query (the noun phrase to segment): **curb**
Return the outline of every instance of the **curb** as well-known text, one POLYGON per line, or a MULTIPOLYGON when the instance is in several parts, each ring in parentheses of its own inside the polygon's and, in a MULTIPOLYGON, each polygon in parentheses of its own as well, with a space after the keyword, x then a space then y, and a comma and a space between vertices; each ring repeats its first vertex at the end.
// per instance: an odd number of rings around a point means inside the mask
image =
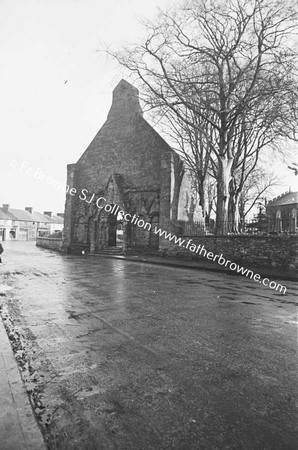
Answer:
MULTIPOLYGON (((168 260, 152 260, 144 258, 138 256, 134 257, 120 255, 96 254, 90 254, 90 252, 87 256, 113 259, 124 260, 132 262, 143 263, 155 265, 163 265, 165 266, 179 268, 195 270, 201 270, 212 271, 220 273, 225 273, 229 275, 239 276, 243 276, 243 275, 225 268, 217 267, 213 267, 210 265, 201 265, 197 263, 192 264, 168 260)), ((291 281, 298 281, 298 275, 294 273, 290 274, 285 273, 272 272, 267 271, 268 269, 257 268, 254 271, 254 273, 259 273, 262 278, 277 278, 282 280, 291 281)))
POLYGON ((36 420, 26 391, 7 335, 1 317, 0 320, 0 340, 1 344, 0 351, 0 396, 1 400, 0 417, 0 443, 1 450, 46 450, 47 448, 36 420))

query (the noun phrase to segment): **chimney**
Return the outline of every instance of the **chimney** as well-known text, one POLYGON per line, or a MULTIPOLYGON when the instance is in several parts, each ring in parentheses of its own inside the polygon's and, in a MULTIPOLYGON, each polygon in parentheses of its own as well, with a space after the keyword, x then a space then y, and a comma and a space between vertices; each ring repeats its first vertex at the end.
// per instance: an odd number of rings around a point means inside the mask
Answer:
POLYGON ((8 211, 10 206, 9 204, 3 204, 2 206, 4 210, 8 211))
POLYGON ((58 216, 62 218, 64 218, 64 213, 57 213, 57 217, 58 216))
POLYGON ((43 214, 48 216, 51 217, 52 213, 53 212, 48 211, 44 211, 44 213, 43 214))
POLYGON ((112 117, 120 117, 124 119, 130 116, 137 114, 143 115, 139 101, 139 93, 138 89, 126 81, 122 79, 118 84, 113 91, 113 99, 111 108, 108 115, 108 119, 112 117))
POLYGON ((31 207, 25 207, 25 211, 30 212, 28 213, 32 214, 33 208, 31 207))

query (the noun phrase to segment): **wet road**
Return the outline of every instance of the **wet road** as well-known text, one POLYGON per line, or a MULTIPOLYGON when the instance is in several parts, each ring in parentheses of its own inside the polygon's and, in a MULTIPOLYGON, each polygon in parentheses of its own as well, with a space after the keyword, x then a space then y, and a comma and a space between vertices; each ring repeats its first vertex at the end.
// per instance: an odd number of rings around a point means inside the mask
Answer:
POLYGON ((297 290, 294 283, 286 281, 287 295, 282 295, 245 278, 210 272, 163 267, 96 257, 63 256, 38 248, 33 243, 5 243, 4 262, 0 270, 1 282, 12 287, 0 300, 7 304, 23 337, 42 394, 43 418, 48 417, 47 437, 50 449, 145 449, 297 449, 297 410, 295 406, 297 360, 297 290))

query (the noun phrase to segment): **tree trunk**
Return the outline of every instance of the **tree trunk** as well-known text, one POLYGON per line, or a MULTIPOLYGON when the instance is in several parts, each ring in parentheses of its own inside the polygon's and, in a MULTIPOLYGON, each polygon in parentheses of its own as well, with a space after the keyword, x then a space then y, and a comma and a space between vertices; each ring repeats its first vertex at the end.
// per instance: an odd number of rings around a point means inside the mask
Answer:
POLYGON ((218 165, 219 167, 217 181, 217 197, 216 220, 216 235, 222 235, 227 234, 228 228, 228 215, 229 193, 229 186, 231 179, 231 175, 232 159, 226 156, 218 158, 218 165))
POLYGON ((232 224, 232 231, 235 233, 239 233, 240 220, 239 201, 240 194, 236 194, 235 198, 234 199, 234 206, 232 224))
POLYGON ((205 179, 203 180, 198 180, 198 187, 199 199, 199 203, 201 207, 202 211, 202 215, 204 219, 206 212, 205 189, 205 183, 206 185, 205 179))
POLYGON ((245 217, 244 213, 245 209, 245 205, 243 200, 240 195, 239 204, 239 214, 240 222, 243 223, 244 223, 245 217))
POLYGON ((236 193, 232 192, 234 193, 230 193, 229 203, 228 216, 228 231, 234 233, 239 233, 240 217, 240 211, 239 207, 240 193, 236 193))
POLYGON ((239 199, 240 195, 239 193, 236 197, 235 206, 235 213, 234 217, 235 225, 235 232, 238 233, 240 232, 239 226, 240 228, 240 216, 239 203, 239 199))
POLYGON ((174 156, 175 159, 174 162, 174 174, 173 199, 171 204, 172 212, 172 219, 173 221, 177 221, 178 217, 178 210, 179 196, 182 182, 184 174, 184 167, 183 163, 177 155, 174 156))
POLYGON ((235 193, 230 188, 228 207, 228 232, 233 232, 234 215, 235 209, 235 193))

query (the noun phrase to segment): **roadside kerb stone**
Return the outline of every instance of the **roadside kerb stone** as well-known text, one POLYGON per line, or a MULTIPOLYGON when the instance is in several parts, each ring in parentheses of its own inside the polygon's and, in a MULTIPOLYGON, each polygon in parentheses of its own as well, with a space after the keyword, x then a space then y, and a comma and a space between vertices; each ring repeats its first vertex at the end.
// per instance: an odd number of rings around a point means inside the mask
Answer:
POLYGON ((43 439, 41 432, 37 423, 15 359, 1 317, 0 319, 0 340, 1 344, 0 351, 0 428, 0 446, 1 450, 46 450, 46 446, 43 439))
MULTIPOLYGON (((158 265, 163 265, 171 267, 200 270, 204 270, 224 273, 231 275, 243 277, 242 275, 225 267, 219 265, 215 262, 205 261, 195 261, 179 259, 175 259, 168 257, 162 257, 158 256, 154 257, 150 256, 149 257, 145 256, 116 255, 98 252, 98 253, 84 255, 90 257, 98 257, 127 260, 134 262, 158 265)), ((277 279, 281 280, 298 281, 298 275, 296 270, 283 270, 279 268, 255 267, 253 270, 255 274, 258 273, 263 278, 267 277, 272 281, 277 279)), ((247 268, 252 270, 251 266, 247 267, 247 268)))

